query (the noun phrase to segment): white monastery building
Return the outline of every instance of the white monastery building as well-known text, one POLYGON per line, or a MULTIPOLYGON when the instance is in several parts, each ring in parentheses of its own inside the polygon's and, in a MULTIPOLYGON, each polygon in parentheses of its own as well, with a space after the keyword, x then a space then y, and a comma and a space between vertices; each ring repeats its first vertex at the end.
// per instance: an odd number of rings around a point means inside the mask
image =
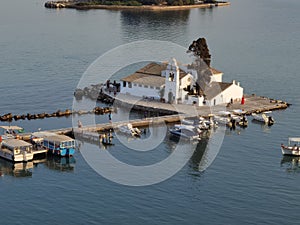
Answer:
POLYGON ((243 88, 241 87, 239 82, 233 81, 230 83, 222 82, 223 73, 213 68, 209 67, 210 73, 210 82, 207 83, 206 88, 201 94, 197 94, 195 86, 198 76, 196 70, 187 69, 186 67, 179 67, 176 60, 173 58, 167 63, 156 63, 152 62, 130 75, 121 79, 123 83, 121 87, 121 93, 145 98, 159 99, 169 103, 178 104, 194 104, 199 106, 208 105, 217 105, 227 103, 231 101, 237 101, 241 99, 243 95, 243 88))

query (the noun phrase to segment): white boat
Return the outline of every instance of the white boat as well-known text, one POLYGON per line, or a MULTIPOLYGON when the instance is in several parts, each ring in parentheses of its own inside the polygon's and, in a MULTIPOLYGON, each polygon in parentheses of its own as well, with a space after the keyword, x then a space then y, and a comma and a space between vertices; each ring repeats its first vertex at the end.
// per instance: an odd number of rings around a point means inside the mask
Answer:
POLYGON ((181 123, 182 121, 182 124, 189 125, 195 125, 196 122, 194 120, 182 119, 181 123))
POLYGON ((300 137, 290 137, 288 140, 288 145, 286 146, 282 144, 281 145, 281 150, 283 155, 289 155, 296 156, 300 156, 300 145, 299 147, 300 141, 300 137))
POLYGON ((221 124, 226 125, 230 125, 230 123, 231 117, 229 115, 225 116, 215 115, 214 117, 214 121, 218 122, 216 123, 223 125, 221 124))
POLYGON ((123 133, 129 134, 135 137, 140 137, 142 132, 137 128, 132 126, 132 124, 128 123, 130 124, 128 124, 124 126, 120 126, 119 125, 118 130, 123 133))
POLYGON ((246 115, 241 116, 237 116, 235 115, 231 117, 235 120, 236 120, 237 124, 242 127, 247 127, 248 125, 248 120, 246 116, 246 115))
POLYGON ((16 126, 0 126, 2 139, 9 139, 13 138, 13 139, 18 137, 20 133, 24 133, 24 129, 22 127, 16 126))
POLYGON ((194 121, 195 120, 190 120, 184 119, 181 121, 183 125, 190 125, 200 129, 201 130, 207 130, 214 127, 218 127, 217 126, 218 123, 214 121, 212 117, 211 116, 209 120, 202 117, 198 117, 200 118, 198 119, 194 121))
POLYGON ((33 158, 33 148, 32 144, 26 142, 22 140, 14 139, 5 139, 7 140, 2 140, 1 144, 0 153, 0 157, 1 157, 14 162, 24 162, 31 161, 33 158))
POLYGON ((169 129, 169 132, 173 135, 179 137, 181 137, 188 140, 200 140, 200 138, 201 130, 191 125, 184 125, 180 124, 182 125, 174 125, 174 127, 169 129))
POLYGON ((264 123, 270 125, 271 125, 275 123, 275 121, 272 116, 268 115, 268 114, 272 112, 267 111, 269 112, 265 112, 260 114, 252 113, 253 120, 264 123))

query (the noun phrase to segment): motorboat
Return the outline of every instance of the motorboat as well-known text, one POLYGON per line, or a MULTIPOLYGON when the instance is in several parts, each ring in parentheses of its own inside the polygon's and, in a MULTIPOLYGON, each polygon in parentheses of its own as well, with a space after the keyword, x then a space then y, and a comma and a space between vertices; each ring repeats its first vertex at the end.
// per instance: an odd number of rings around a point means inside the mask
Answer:
POLYGON ((76 148, 75 140, 65 135, 60 135, 55 133, 40 131, 42 132, 36 132, 32 133, 31 138, 32 143, 33 143, 38 146, 48 149, 48 153, 59 156, 63 157, 66 156, 72 156, 75 152, 75 146, 76 148))
POLYGON ((1 140, 0 157, 15 162, 24 162, 31 161, 33 158, 33 148, 32 144, 29 143, 22 140, 16 139, 10 138, 12 139, 1 140))
POLYGON ((300 145, 300 137, 291 137, 289 138, 288 139, 288 145, 284 146, 286 145, 281 144, 281 150, 283 155, 300 156, 300 148, 299 143, 300 145))
POLYGON ((222 111, 218 112, 215 116, 214 114, 214 121, 218 122, 218 124, 221 124, 226 125, 230 127, 232 126, 231 121, 231 113, 228 111, 222 111))
POLYGON ((264 123, 269 125, 273 125, 275 122, 274 118, 270 115, 268 115, 272 112, 270 111, 262 113, 259 114, 253 113, 252 114, 253 120, 264 123))
MULTIPOLYGON (((247 127, 248 125, 248 120, 246 116, 247 115, 242 115, 244 116, 238 116, 236 120, 238 125, 242 127, 247 127)), ((235 116, 232 117, 235 118, 235 116)))
POLYGON ((200 140, 201 129, 195 127, 191 125, 187 125, 181 124, 179 125, 174 125, 174 127, 169 129, 169 131, 172 135, 189 140, 200 140))
POLYGON ((190 120, 184 119, 180 122, 185 125, 190 125, 200 129, 201 130, 208 130, 214 127, 217 127, 218 122, 214 121, 212 117, 209 118, 209 120, 202 117, 198 117, 200 118, 196 120, 190 120))
POLYGON ((2 139, 13 139, 18 138, 19 134, 24 133, 24 129, 22 127, 16 126, 0 126, 2 139))
POLYGON ((132 135, 132 136, 136 137, 140 137, 142 132, 137 128, 132 126, 132 124, 128 123, 127 125, 123 125, 118 127, 118 130, 123 133, 132 135))

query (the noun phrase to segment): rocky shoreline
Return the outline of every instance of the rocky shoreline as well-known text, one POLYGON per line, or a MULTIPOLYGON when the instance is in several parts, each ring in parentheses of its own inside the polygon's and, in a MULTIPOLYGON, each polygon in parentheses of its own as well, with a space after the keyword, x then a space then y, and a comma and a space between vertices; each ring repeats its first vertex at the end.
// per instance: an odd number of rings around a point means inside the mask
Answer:
POLYGON ((60 1, 49 1, 45 3, 45 7, 48 8, 71 8, 79 10, 99 9, 116 10, 147 10, 154 11, 175 10, 183 10, 195 8, 211 8, 221 6, 229 6, 231 2, 226 2, 206 3, 190 5, 175 6, 157 5, 148 5, 136 6, 114 5, 86 5, 78 4, 78 2, 60 1))

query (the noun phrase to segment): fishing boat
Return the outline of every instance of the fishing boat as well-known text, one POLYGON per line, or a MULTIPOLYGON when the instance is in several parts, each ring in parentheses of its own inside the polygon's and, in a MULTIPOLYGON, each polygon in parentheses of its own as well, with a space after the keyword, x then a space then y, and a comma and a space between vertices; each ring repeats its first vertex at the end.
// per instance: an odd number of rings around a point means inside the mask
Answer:
POLYGON ((14 139, 10 138, 12 139, 1 140, 0 157, 15 162, 24 162, 31 161, 33 158, 33 145, 22 140, 14 139))
POLYGON ((289 138, 288 139, 288 145, 286 146, 282 144, 281 145, 281 150, 283 155, 300 156, 300 145, 299 147, 300 141, 300 137, 291 137, 289 138))
POLYGON ((274 118, 273 117, 269 115, 272 112, 270 111, 266 112, 260 114, 252 113, 253 120, 256 121, 264 123, 269 125, 273 125, 275 122, 274 118))
POLYGON ((132 124, 128 123, 130 124, 128 124, 124 126, 120 126, 119 125, 118 130, 123 133, 129 134, 135 137, 140 137, 142 132, 137 128, 132 126, 132 124))
POLYGON ((76 145, 75 144, 75 140, 65 135, 61 135, 53 133, 47 132, 35 132, 31 134, 31 139, 33 143, 39 146, 41 146, 47 149, 48 149, 48 153, 59 156, 63 157, 66 156, 71 156, 75 153, 75 149, 76 145))
POLYGON ((200 140, 200 138, 201 130, 191 125, 186 125, 180 124, 182 125, 174 125, 174 127, 169 129, 169 132, 174 136, 182 138, 189 140, 200 140))

